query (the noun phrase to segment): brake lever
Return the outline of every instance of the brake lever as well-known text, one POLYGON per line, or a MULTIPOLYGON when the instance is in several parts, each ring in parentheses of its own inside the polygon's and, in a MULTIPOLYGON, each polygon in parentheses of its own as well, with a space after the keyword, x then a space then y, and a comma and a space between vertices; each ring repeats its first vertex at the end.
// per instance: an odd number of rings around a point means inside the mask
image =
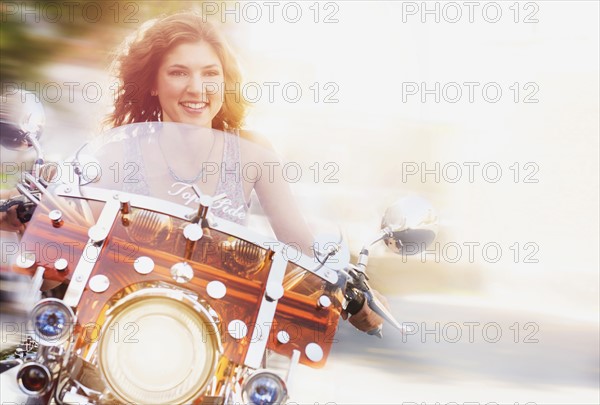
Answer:
MULTIPOLYGON (((370 309, 374 311, 378 315, 397 329, 404 333, 408 330, 399 323, 389 311, 378 298, 371 293, 371 291, 364 292, 367 303, 370 309)), ((366 332, 372 335, 377 333, 369 333, 374 330, 366 332)), ((381 327, 374 329, 381 329, 381 327)))

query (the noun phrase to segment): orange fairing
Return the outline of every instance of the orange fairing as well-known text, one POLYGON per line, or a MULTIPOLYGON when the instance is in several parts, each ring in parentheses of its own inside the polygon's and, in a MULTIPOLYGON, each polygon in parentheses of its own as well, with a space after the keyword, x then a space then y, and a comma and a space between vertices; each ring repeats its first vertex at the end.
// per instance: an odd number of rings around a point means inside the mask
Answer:
MULTIPOLYGON (((274 253, 249 241, 211 229, 205 229, 202 237, 192 245, 184 236, 183 229, 190 223, 170 216, 134 208, 125 217, 120 213, 106 239, 89 277, 104 275, 110 282, 103 292, 94 292, 87 283, 76 309, 78 338, 75 346, 89 355, 94 349, 105 320, 105 313, 120 299, 139 289, 158 286, 184 290, 211 310, 220 333, 224 355, 236 364, 244 364, 249 346, 260 336, 268 336, 266 347, 286 356, 292 356, 294 349, 300 351, 300 362, 313 367, 323 367, 333 342, 340 313, 341 290, 311 273, 303 271, 293 263, 287 261, 286 280, 301 273, 301 281, 288 286, 277 303, 274 316, 269 319, 258 319, 259 310, 265 299, 266 284, 273 262, 274 253), (186 282, 175 282, 171 270, 174 264, 187 262, 193 270, 193 276, 186 282), (146 274, 136 271, 134 264, 138 257, 149 257, 154 264, 152 271, 146 274), (207 285, 211 282, 218 282, 227 289, 223 297, 207 294, 207 285), (228 328, 233 320, 249 329, 242 336, 229 333, 228 328), (161 223, 158 227, 145 229, 139 227, 150 218, 161 223)), ((79 262, 84 259, 89 227, 66 220, 56 228, 49 217, 49 212, 57 207, 46 200, 37 209, 21 242, 21 250, 34 252, 35 262, 28 270, 13 266, 15 271, 32 274, 39 265, 45 268, 44 279, 69 283, 79 262), (59 258, 67 259, 68 265, 65 270, 57 270, 54 265, 59 258)))

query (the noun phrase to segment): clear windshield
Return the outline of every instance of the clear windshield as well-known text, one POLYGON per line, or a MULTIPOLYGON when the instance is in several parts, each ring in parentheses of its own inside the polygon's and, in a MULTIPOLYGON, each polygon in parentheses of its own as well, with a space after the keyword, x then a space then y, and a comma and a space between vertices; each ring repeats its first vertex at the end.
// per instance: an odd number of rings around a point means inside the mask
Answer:
MULTIPOLYGON (((236 134, 184 124, 151 122, 133 124, 115 128, 82 149, 78 155, 82 161, 88 161, 87 165, 99 167, 100 178, 90 185, 155 197, 191 207, 197 207, 200 199, 193 189, 194 184, 202 194, 221 197, 214 205, 211 210, 214 215, 242 224, 247 222, 251 192, 268 170, 278 165, 275 153, 247 138, 236 134), (97 161, 92 163, 91 156, 97 161)), ((276 173, 271 173, 274 181, 276 173)))

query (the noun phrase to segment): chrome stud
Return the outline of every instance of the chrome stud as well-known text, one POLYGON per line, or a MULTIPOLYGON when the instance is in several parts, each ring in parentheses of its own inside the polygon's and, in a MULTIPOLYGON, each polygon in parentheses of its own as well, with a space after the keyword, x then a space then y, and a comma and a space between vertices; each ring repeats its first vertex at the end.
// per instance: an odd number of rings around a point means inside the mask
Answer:
POLYGON ((188 240, 195 242, 199 240, 203 235, 203 231, 201 226, 197 224, 193 223, 195 224, 190 224, 185 227, 183 231, 184 237, 188 240))
POLYGON ((215 280, 210 282, 209 282, 206 287, 207 294, 212 298, 216 299, 220 299, 224 297, 226 294, 227 289, 224 283, 223 283, 219 281, 215 280))
POLYGON ((151 273, 153 270, 155 265, 153 260, 149 257, 145 256, 142 256, 137 258, 134 262, 134 268, 136 272, 143 275, 151 273))
POLYGON ((171 267, 170 273, 173 279, 178 283, 184 283, 188 282, 192 279, 194 275, 192 267, 188 263, 184 262, 179 262, 181 263, 177 263, 171 267))
POLYGON ((277 341, 281 344, 286 344, 290 341, 290 337, 289 333, 283 330, 282 330, 278 332, 276 336, 277 337, 277 341))
POLYGON ((243 338, 247 335, 248 331, 248 328, 246 324, 242 321, 238 319, 234 320, 232 320, 228 325, 228 332, 234 339, 238 339, 238 340, 243 338))
POLYGON ((96 275, 91 278, 89 282, 89 286, 92 291, 97 293, 101 293, 107 290, 110 285, 110 282, 107 276, 103 275, 96 275))
POLYGON ((314 362, 318 362, 323 359, 324 354, 322 348, 316 343, 309 343, 305 348, 305 353, 308 359, 314 362))
POLYGON ((59 210, 51 210, 48 215, 54 227, 60 227, 63 223, 62 216, 62 212, 59 210))
POLYGON ((99 243, 103 242, 107 236, 108 233, 105 228, 98 225, 94 225, 89 228, 88 232, 88 236, 91 241, 96 244, 99 243))
POLYGON ((266 290, 266 295, 267 299, 271 301, 275 301, 281 298, 284 294, 284 289, 282 285, 278 283, 270 282, 271 283, 267 283, 266 290))
POLYGON ((59 258, 59 259, 55 261, 54 266, 57 271, 63 271, 67 269, 68 264, 67 260, 63 258, 59 258))
POLYGON ((318 300, 318 307, 321 308, 326 308, 330 307, 332 303, 330 298, 326 295, 321 295, 318 300))
POLYGON ((128 196, 124 195, 120 196, 119 195, 119 200, 122 214, 129 214, 131 210, 130 200, 128 196))

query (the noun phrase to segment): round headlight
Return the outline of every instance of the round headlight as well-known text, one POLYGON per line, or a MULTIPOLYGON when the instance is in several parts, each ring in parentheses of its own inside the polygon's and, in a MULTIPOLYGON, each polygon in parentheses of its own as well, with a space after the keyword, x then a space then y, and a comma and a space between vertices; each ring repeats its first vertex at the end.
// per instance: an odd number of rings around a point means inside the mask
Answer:
POLYGON ((131 294, 120 301, 107 314, 107 320, 101 331, 98 349, 98 359, 101 372, 109 388, 116 397, 124 402, 162 404, 187 403, 202 394, 214 373, 220 353, 220 340, 217 329, 206 309, 184 294, 168 289, 151 288, 131 294))
POLYGON ((51 373, 44 365, 34 362, 30 362, 24 364, 19 370, 17 374, 17 381, 20 388, 24 393, 30 396, 41 396, 51 389, 53 381, 51 373))
POLYGON ((287 399, 288 395, 286 386, 283 380, 276 374, 266 371, 261 371, 254 374, 244 383, 242 395, 245 403, 253 405, 262 405, 283 404, 287 399))
POLYGON ((73 327, 74 315, 71 309, 60 300, 53 298, 48 298, 38 302, 31 312, 31 320, 33 324, 36 335, 39 340, 39 344, 47 346, 56 346, 65 342, 69 337, 73 327))

